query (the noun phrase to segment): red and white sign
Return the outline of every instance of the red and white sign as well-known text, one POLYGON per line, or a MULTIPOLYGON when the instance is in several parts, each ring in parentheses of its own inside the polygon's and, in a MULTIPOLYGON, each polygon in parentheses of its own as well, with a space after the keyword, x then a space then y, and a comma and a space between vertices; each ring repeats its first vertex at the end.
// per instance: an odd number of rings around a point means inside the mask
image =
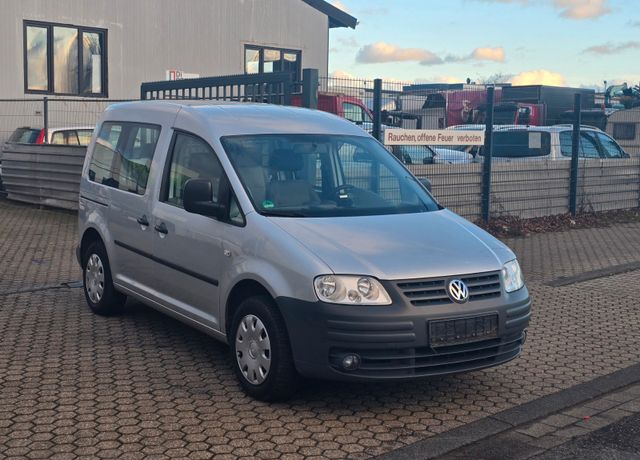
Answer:
POLYGON ((166 80, 179 80, 196 78, 200 78, 200 74, 183 72, 183 71, 175 69, 171 69, 173 70, 167 70, 166 73, 166 80))

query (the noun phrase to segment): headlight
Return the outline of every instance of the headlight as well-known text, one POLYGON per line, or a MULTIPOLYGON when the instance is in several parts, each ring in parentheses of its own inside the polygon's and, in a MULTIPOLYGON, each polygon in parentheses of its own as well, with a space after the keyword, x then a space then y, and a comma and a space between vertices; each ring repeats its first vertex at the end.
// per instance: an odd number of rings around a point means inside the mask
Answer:
POLYGON ((509 293, 516 291, 520 289, 524 286, 524 280, 523 275, 517 260, 512 260, 504 265, 502 270, 505 287, 505 291, 509 293))
POLYGON ((329 275, 322 275, 315 278, 314 282, 314 286, 316 294, 321 301, 337 304, 356 305, 387 305, 391 304, 391 299, 379 281, 373 278, 365 276, 329 275))

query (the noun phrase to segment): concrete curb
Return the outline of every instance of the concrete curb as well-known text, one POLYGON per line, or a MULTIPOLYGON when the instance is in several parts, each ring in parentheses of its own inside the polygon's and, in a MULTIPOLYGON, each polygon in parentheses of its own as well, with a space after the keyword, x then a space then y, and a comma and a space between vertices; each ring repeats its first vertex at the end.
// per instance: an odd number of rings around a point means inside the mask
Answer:
POLYGON ((381 455, 375 458, 381 460, 398 460, 431 459, 497 434, 531 422, 537 419, 548 416, 573 406, 590 400, 635 383, 640 382, 640 363, 632 366, 558 392, 506 410, 463 426, 451 430, 381 455))
POLYGON ((602 269, 585 272, 574 276, 557 278, 544 284, 548 286, 553 287, 559 287, 566 286, 582 282, 589 281, 607 276, 611 276, 637 270, 640 269, 640 262, 633 262, 625 264, 616 265, 602 269))

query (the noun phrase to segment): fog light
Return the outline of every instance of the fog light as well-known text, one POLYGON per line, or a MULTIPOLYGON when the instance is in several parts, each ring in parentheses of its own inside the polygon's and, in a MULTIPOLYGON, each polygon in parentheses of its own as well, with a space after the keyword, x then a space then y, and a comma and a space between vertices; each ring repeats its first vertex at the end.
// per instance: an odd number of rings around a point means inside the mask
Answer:
POLYGON ((349 371, 358 369, 358 368, 360 364, 360 358, 358 355, 354 354, 350 354, 345 356, 344 355, 342 362, 342 366, 345 370, 349 370, 349 371))

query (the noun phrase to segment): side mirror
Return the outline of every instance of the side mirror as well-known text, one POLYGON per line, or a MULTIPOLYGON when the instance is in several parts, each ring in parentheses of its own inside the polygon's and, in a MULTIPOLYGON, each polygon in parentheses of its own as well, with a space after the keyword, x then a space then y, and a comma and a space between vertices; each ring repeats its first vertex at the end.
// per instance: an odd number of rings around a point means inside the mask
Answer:
POLYGON ((418 177, 419 182, 430 192, 432 192, 432 184, 430 180, 428 178, 424 177, 420 177, 419 179, 418 177))
POLYGON ((221 219, 225 216, 226 210, 226 205, 213 202, 213 188, 210 180, 202 179, 190 179, 185 183, 183 194, 184 209, 188 212, 205 216, 213 217, 217 219, 221 219))

